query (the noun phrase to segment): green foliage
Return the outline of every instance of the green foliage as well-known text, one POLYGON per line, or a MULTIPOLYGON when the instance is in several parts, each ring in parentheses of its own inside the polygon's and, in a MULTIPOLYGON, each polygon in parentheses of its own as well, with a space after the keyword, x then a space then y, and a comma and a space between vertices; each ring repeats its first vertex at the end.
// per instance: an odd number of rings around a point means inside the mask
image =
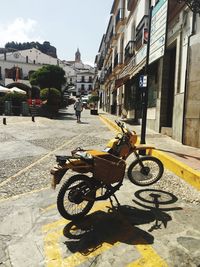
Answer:
POLYGON ((3 105, 5 100, 4 101, 4 97, 0 97, 0 106, 3 105))
POLYGON ((61 95, 60 91, 54 88, 45 88, 46 89, 42 89, 40 92, 40 97, 43 101, 48 100, 48 103, 52 103, 50 104, 56 103, 60 103, 61 99, 61 95))
POLYGON ((6 43, 5 48, 9 50, 9 51, 24 50, 28 49, 35 48, 41 51, 41 52, 51 56, 55 58, 57 58, 56 49, 55 47, 50 45, 50 42, 46 41, 41 44, 38 42, 30 42, 18 43, 13 41, 11 42, 6 43))
POLYGON ((4 101, 11 101, 13 105, 18 106, 20 106, 22 102, 27 100, 27 96, 23 94, 18 93, 14 92, 16 93, 10 93, 5 95, 3 98, 4 101))
POLYGON ((65 73, 63 69, 58 66, 52 65, 47 65, 42 67, 33 73, 30 77, 30 81, 31 85, 38 85, 41 89, 48 88, 52 88, 61 89, 61 87, 66 81, 65 77, 65 73))
POLYGON ((60 91, 54 88, 45 88, 40 91, 40 98, 44 101, 43 104, 43 110, 46 114, 46 115, 51 117, 52 115, 57 113, 60 107, 61 103, 61 95, 60 91))
POLYGON ((99 96, 97 95, 93 95, 89 97, 88 102, 89 103, 94 103, 99 101, 99 96))

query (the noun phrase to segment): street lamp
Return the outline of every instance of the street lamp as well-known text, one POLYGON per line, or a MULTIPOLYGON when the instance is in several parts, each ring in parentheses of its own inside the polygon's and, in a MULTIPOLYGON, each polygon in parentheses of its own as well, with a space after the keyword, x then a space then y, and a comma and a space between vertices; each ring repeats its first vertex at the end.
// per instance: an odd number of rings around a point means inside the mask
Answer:
POLYGON ((191 9, 191 11, 195 13, 199 13, 200 15, 200 1, 198 0, 177 0, 178 3, 182 3, 185 2, 187 6, 191 9))

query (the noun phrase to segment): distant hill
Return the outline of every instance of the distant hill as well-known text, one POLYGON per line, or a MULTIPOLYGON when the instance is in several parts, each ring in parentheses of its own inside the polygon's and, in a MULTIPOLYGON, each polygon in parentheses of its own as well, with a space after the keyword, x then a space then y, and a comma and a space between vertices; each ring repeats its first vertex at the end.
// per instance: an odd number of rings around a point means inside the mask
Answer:
POLYGON ((6 51, 9 52, 13 52, 17 50, 24 50, 28 49, 35 48, 41 51, 41 52, 46 54, 55 58, 57 58, 57 52, 55 47, 50 45, 50 42, 46 41, 41 44, 38 42, 30 42, 18 43, 13 41, 11 42, 6 43, 5 48, 0 49, 0 52, 6 51))

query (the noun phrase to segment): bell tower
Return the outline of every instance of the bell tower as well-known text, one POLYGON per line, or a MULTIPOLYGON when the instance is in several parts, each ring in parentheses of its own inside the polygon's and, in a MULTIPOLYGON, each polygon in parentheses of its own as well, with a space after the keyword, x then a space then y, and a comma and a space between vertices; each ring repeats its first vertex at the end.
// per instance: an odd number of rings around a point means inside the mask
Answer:
POLYGON ((79 50, 79 48, 78 48, 75 54, 75 62, 80 62, 81 60, 81 54, 79 50))

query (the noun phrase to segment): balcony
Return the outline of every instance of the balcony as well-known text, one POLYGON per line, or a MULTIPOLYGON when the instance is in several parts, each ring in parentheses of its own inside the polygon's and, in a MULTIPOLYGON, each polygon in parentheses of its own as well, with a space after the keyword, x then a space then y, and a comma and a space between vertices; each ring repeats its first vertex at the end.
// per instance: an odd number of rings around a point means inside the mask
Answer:
POLYGON ((116 35, 114 30, 113 27, 111 32, 110 33, 109 38, 111 45, 116 39, 116 35))
POLYGON ((135 55, 135 41, 131 40, 133 41, 129 41, 125 48, 125 62, 129 61, 131 58, 131 57, 135 55))
POLYGON ((138 25, 136 29, 136 42, 135 47, 136 45, 136 50, 139 50, 142 45, 146 42, 146 34, 148 30, 147 31, 148 27, 148 17, 146 14, 142 19, 138 25))
POLYGON ((104 61, 104 57, 103 59, 102 55, 97 63, 97 67, 100 71, 102 69, 104 61))
POLYGON ((123 25, 124 17, 124 12, 125 14, 124 9, 125 8, 119 8, 118 12, 116 16, 115 21, 116 33, 119 29, 121 24, 122 25, 123 25))
POLYGON ((105 80, 109 78, 108 77, 112 74, 112 65, 110 65, 110 67, 106 70, 105 75, 105 80))
POLYGON ((120 53, 116 54, 116 55, 114 59, 114 68, 115 68, 119 65, 123 63, 123 53, 120 53))
POLYGON ((137 0, 128 0, 127 3, 127 10, 129 11, 133 11, 137 3, 137 0))

